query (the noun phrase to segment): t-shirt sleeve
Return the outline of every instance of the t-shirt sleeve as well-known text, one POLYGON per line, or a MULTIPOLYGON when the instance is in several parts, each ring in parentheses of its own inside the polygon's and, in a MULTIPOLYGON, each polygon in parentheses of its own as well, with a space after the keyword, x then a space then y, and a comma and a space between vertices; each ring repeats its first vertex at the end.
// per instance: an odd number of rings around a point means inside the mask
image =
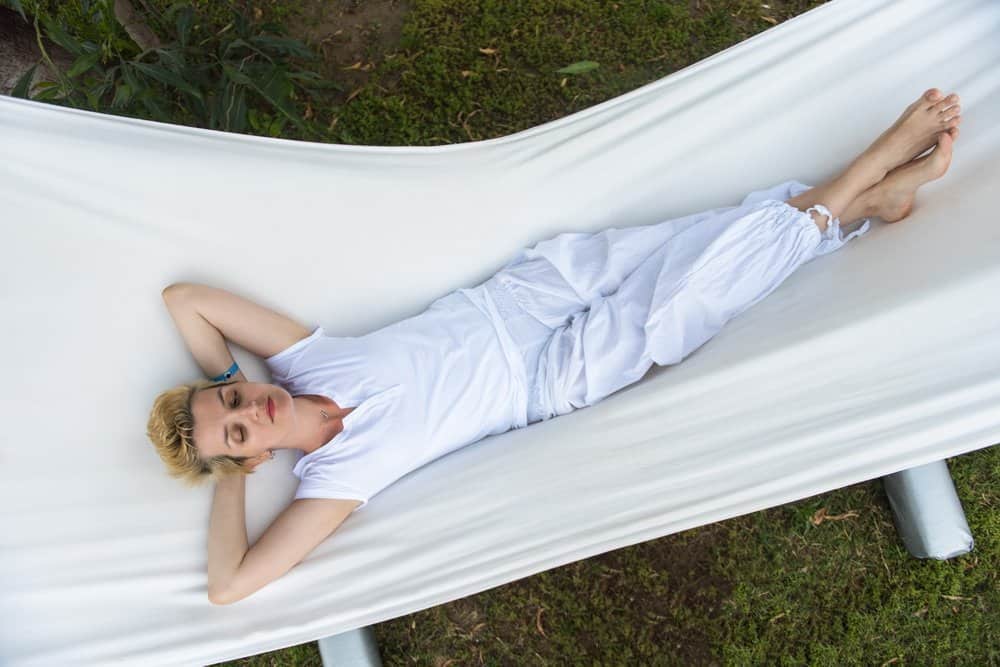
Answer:
POLYGON ((280 382, 286 381, 291 376, 294 363, 311 343, 324 335, 323 326, 318 326, 311 334, 272 356, 264 360, 275 381, 280 382))
POLYGON ((368 504, 369 496, 361 491, 341 482, 336 482, 323 478, 314 467, 303 476, 293 499, 313 498, 357 500, 363 502, 354 511, 358 510, 368 504))

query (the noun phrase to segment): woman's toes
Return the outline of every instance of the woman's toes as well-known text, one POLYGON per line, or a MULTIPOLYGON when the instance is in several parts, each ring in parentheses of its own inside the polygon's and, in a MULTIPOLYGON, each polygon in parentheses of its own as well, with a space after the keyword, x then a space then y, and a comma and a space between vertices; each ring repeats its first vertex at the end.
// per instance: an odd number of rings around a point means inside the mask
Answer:
POLYGON ((935 102, 940 99, 941 95, 940 91, 936 88, 933 88, 926 91, 923 96, 925 100, 931 102, 935 102))
POLYGON ((938 136, 936 148, 929 156, 930 160, 927 164, 930 170, 932 179, 940 178, 947 170, 950 165, 952 154, 952 149, 954 138, 948 131, 938 136))
POLYGON ((951 94, 935 103, 931 108, 933 111, 940 112, 950 107, 959 103, 959 96, 955 94, 951 94))
POLYGON ((944 109, 939 112, 939 116, 943 119, 949 119, 955 117, 959 115, 961 111, 961 106, 957 104, 955 105, 944 109))
POLYGON ((959 129, 956 125, 948 130, 948 132, 951 136, 953 141, 958 137, 959 133, 959 129))

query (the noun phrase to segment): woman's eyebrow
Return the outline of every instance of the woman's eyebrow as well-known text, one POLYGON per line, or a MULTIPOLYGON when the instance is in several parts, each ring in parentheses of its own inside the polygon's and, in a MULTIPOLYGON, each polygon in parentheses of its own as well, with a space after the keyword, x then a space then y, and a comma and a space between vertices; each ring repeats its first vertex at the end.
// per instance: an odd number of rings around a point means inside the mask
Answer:
MULTIPOLYGON (((227 448, 231 449, 231 446, 228 441, 228 432, 224 424, 224 443, 227 448)), ((225 403, 222 394, 222 387, 220 387, 217 392, 220 402, 225 409, 225 403)))

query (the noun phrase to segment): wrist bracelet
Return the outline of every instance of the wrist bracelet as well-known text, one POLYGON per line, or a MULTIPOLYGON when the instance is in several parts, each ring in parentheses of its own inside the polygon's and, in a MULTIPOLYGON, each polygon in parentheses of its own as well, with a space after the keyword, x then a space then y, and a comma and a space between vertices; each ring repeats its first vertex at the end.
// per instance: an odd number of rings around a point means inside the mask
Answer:
POLYGON ((238 364, 234 361, 232 365, 223 373, 218 376, 210 379, 210 381, 215 382, 219 382, 231 379, 239 370, 238 364))

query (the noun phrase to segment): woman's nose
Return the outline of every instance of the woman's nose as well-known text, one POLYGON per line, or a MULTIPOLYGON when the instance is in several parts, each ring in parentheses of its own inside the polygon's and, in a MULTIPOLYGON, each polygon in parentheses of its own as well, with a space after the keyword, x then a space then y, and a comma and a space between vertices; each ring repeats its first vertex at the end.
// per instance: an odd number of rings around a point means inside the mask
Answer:
POLYGON ((260 406, 256 400, 247 402, 243 405, 245 406, 244 413, 249 417, 258 420, 261 414, 260 406))

